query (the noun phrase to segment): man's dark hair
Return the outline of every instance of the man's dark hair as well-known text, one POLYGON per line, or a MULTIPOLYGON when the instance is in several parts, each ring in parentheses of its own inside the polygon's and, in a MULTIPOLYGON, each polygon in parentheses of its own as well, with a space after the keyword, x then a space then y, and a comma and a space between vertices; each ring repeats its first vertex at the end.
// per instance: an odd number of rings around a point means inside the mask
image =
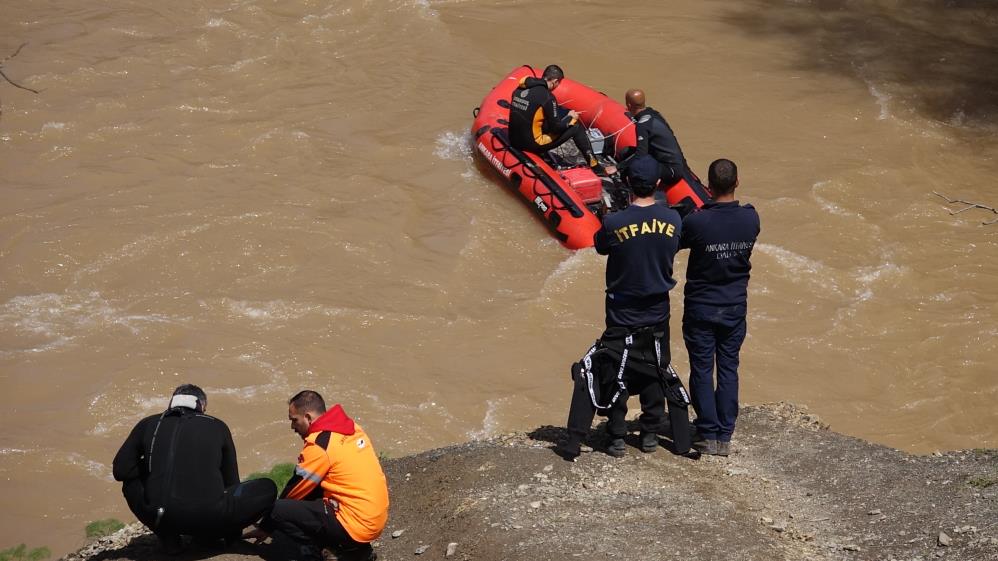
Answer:
POLYGON ((548 80, 562 80, 564 77, 564 73, 562 69, 557 65, 548 65, 544 70, 543 75, 543 79, 548 80))
POLYGON ((637 197, 647 197, 652 195, 656 186, 646 181, 630 181, 628 184, 633 194, 637 197))
POLYGON ((708 186, 714 195, 726 195, 732 192, 735 188, 738 182, 738 178, 737 167, 734 162, 724 158, 713 161, 710 165, 708 173, 708 186))
POLYGON ((207 397, 204 391, 199 386, 192 384, 182 384, 175 389, 172 395, 174 396, 179 395, 184 395, 193 396, 198 400, 200 407, 200 411, 204 412, 207 402, 207 397))
POLYGON ((653 193, 659 178, 659 163, 651 155, 645 154, 633 158, 627 168, 625 174, 625 180, 634 195, 638 197, 648 197, 653 193))
POLYGON ((324 413, 326 410, 326 406, 322 397, 319 393, 311 390, 303 390, 291 398, 288 403, 293 406, 298 412, 324 413))

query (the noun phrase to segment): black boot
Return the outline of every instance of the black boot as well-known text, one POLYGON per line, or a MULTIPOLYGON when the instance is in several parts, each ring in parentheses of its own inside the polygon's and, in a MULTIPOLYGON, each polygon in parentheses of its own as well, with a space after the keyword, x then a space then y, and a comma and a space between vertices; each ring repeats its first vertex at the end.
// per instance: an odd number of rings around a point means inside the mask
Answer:
POLYGON ((571 435, 567 440, 560 442, 554 449, 556 454, 567 461, 574 461, 581 453, 581 441, 577 438, 571 435))

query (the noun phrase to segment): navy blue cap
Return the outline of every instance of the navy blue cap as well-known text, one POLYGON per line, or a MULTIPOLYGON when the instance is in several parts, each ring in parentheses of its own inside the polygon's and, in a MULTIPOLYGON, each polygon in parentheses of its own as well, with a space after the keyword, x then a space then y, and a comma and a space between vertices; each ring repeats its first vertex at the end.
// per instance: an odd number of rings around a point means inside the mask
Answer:
POLYGON ((626 172, 626 177, 630 185, 643 185, 654 186, 660 178, 659 167, 659 163, 650 155, 645 154, 634 158, 632 162, 628 165, 626 172))

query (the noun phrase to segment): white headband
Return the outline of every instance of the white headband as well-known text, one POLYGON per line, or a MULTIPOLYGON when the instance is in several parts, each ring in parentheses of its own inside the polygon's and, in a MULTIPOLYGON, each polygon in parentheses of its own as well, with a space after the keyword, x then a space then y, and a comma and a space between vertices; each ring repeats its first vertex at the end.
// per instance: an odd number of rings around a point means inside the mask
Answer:
POLYGON ((177 407, 185 407, 191 409, 197 410, 198 401, 197 397, 190 395, 179 394, 172 397, 169 407, 171 409, 177 407))

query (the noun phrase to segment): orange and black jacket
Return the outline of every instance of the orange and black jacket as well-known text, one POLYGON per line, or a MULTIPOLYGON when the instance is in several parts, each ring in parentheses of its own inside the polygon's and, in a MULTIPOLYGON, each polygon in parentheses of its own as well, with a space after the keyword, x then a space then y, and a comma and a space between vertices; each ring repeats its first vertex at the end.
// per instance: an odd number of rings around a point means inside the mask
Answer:
POLYGON ((575 123, 576 119, 570 116, 568 112, 558 107, 555 97, 548 88, 545 80, 531 77, 524 77, 512 94, 510 103, 509 138, 514 147, 521 149, 530 149, 550 143, 569 127, 575 123))
POLYGON ((281 494, 281 498, 305 500, 323 498, 335 499, 340 505, 334 514, 346 532, 357 542, 368 543, 379 537, 387 521, 389 501, 386 479, 370 440, 358 424, 346 415, 338 403, 311 424, 296 466, 294 475, 281 494))

